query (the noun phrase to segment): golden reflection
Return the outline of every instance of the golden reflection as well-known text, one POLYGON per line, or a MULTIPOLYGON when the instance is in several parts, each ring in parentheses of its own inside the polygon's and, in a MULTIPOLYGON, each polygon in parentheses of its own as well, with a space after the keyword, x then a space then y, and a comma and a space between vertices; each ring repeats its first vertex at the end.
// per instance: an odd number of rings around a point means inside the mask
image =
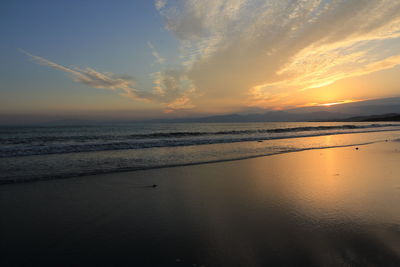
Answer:
MULTIPOLYGON (((393 172, 395 163, 392 155, 380 153, 379 150, 389 150, 393 148, 388 143, 374 145, 362 146, 357 149, 349 147, 314 150, 284 154, 270 157, 268 167, 262 159, 253 161, 251 176, 258 176, 257 181, 258 185, 255 194, 265 202, 272 200, 283 205, 295 212, 315 218, 316 217, 323 217, 327 219, 354 218, 369 221, 393 220, 393 217, 399 218, 392 205, 399 199, 398 192, 395 185, 398 184, 398 172, 393 172)), ((335 137, 327 136, 321 138, 327 146, 335 146, 335 137)), ((399 160, 400 153, 395 159, 399 160)))

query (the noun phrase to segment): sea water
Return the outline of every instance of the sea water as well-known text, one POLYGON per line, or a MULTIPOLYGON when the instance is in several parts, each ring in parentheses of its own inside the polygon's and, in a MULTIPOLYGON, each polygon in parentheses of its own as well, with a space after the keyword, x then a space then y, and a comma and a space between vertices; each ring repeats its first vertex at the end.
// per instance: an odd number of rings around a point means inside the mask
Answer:
POLYGON ((380 132, 391 132, 393 138, 398 138, 400 131, 400 123, 384 122, 273 122, 269 123, 122 123, 94 125, 66 125, 0 126, 0 183, 5 183, 70 177, 123 171, 195 164, 241 159, 309 149, 344 146, 383 141, 380 132), (344 138, 355 133, 364 133, 356 138, 344 138))

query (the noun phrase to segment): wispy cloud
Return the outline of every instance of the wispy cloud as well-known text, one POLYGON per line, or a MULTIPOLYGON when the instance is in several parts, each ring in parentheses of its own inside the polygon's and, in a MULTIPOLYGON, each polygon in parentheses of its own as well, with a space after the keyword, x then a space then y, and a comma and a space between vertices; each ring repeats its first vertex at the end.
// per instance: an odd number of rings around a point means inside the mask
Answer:
POLYGON ((393 40, 400 37, 400 2, 391 0, 305 0, 301 1, 283 0, 188 0, 170 2, 162 7, 160 14, 166 18, 166 28, 180 40, 188 76, 192 81, 198 93, 203 95, 203 101, 217 97, 239 102, 247 95, 249 102, 265 105, 277 98, 284 98, 292 92, 325 86, 341 79, 363 75, 390 68, 400 64, 400 47, 389 49, 384 48, 393 40))
POLYGON ((155 59, 158 64, 163 64, 165 62, 165 58, 162 57, 151 42, 149 42, 147 43, 149 47, 152 51, 152 55, 153 55, 155 59))
POLYGON ((37 63, 41 65, 47 66, 70 74, 73 80, 87 85, 94 88, 98 88, 109 89, 113 90, 120 89, 127 92, 135 92, 135 89, 133 87, 135 82, 130 79, 119 77, 112 73, 103 73, 95 70, 91 68, 87 68, 83 69, 77 68, 72 69, 58 64, 41 57, 33 55, 25 51, 20 50, 27 55, 37 63))
POLYGON ((155 2, 155 6, 157 10, 160 10, 165 7, 165 6, 167 2, 167 0, 156 0, 155 2))
POLYGON ((23 50, 20 51, 24 53, 37 63, 70 74, 70 75, 74 81, 87 85, 94 88, 101 88, 116 91, 122 96, 131 98, 138 101, 152 102, 164 104, 167 109, 184 109, 192 107, 188 98, 189 91, 183 89, 181 84, 185 82, 181 72, 168 71, 164 72, 160 72, 155 75, 154 80, 155 85, 152 91, 144 90, 140 90, 136 89, 134 80, 126 77, 119 76, 113 73, 106 73, 97 71, 91 68, 80 69, 76 67, 72 68, 66 67, 43 58, 29 53, 23 50))

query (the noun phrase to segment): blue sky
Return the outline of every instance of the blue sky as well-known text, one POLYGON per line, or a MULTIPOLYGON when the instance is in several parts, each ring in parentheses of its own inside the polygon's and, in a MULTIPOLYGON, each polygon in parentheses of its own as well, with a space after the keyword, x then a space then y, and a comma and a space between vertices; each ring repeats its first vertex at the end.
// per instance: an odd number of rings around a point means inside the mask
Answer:
MULTIPOLYGON (((74 82, 66 78, 64 73, 42 67, 32 63, 27 56, 19 51, 20 48, 33 54, 40 55, 64 65, 69 66, 91 67, 101 71, 117 73, 137 77, 144 86, 151 87, 150 73, 157 71, 151 49, 147 46, 149 41, 165 55, 171 55, 170 64, 174 64, 177 57, 177 41, 163 28, 163 19, 156 10, 152 1, 98 1, 40 1, 2 1, 0 30, 3 36, 0 46, 0 55, 2 63, 0 69, 2 104, 3 108, 20 110, 45 107, 47 101, 52 100, 62 102, 69 99, 76 100, 72 95, 79 94, 80 98, 86 98, 93 99, 97 94, 99 98, 113 94, 107 91, 89 90, 83 85, 74 82)), ((63 107, 63 102, 58 104, 63 107)))

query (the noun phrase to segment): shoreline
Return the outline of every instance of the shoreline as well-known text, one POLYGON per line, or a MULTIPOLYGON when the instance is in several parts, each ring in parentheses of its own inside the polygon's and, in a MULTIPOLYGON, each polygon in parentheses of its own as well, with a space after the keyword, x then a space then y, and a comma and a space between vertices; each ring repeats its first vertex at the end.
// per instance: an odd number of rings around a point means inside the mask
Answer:
POLYGON ((322 149, 336 147, 342 147, 350 145, 360 145, 378 141, 400 139, 400 131, 379 131, 377 132, 347 133, 302 137, 251 141, 231 143, 169 147, 105 151, 38 155, 4 158, 0 162, 0 186, 40 181, 54 180, 105 174, 184 166, 189 166, 253 158, 311 149, 322 149))
MULTIPOLYGON (((103 175, 117 173, 123 173, 139 171, 163 169, 166 168, 172 168, 190 166, 202 165, 235 161, 245 160, 263 157, 267 157, 284 154, 298 152, 313 150, 318 150, 339 148, 348 147, 359 146, 363 146, 383 142, 396 142, 396 140, 379 140, 363 143, 358 143, 354 144, 333 146, 308 148, 293 150, 276 152, 268 154, 258 155, 252 156, 248 156, 240 158, 225 159, 212 161, 191 163, 184 164, 153 166, 149 167, 137 168, 132 168, 116 170, 111 170, 108 172, 103 172, 85 173, 80 175, 62 176, 57 176, 50 178, 34 178, 26 180, 21 179, 7 180, 0 180, 0 186, 30 183, 57 180, 71 179, 76 178, 86 178, 84 177, 103 175)), ((305 137, 297 137, 299 138, 320 137, 322 136, 307 136, 305 137)), ((342 133, 340 134, 353 134, 353 133, 342 133)), ((394 130, 387 130, 390 131, 396 131, 394 130)), ((354 133, 355 135, 360 133, 354 133)))

